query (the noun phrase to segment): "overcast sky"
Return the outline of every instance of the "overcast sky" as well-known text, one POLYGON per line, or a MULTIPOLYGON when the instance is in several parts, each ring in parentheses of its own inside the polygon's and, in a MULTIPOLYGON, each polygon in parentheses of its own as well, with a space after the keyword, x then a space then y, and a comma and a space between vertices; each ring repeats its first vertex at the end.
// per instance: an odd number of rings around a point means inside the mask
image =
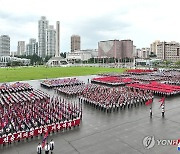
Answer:
POLYGON ((70 52, 70 39, 71 35, 76 34, 81 36, 81 49, 97 48, 98 41, 113 39, 131 39, 138 48, 149 47, 152 42, 156 40, 166 41, 170 41, 172 40, 180 42, 180 0, 103 0, 0 0, 0 35, 8 34, 11 38, 11 51, 17 51, 17 41, 22 40, 28 42, 29 38, 34 38, 38 39, 38 21, 41 16, 46 16, 50 24, 55 25, 56 21, 59 20, 61 25, 61 52, 70 52))

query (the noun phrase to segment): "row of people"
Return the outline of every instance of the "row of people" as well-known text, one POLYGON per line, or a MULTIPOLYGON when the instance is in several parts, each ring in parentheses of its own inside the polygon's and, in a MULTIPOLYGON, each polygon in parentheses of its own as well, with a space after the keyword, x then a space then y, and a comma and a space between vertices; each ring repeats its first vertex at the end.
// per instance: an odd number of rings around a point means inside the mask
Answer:
POLYGON ((156 95, 162 96, 166 96, 168 97, 174 95, 179 95, 180 93, 180 86, 174 85, 165 84, 157 82, 153 82, 149 83, 137 83, 129 84, 126 86, 134 88, 138 90, 146 90, 155 94, 156 95))
POLYGON ((37 154, 42 154, 42 150, 43 151, 42 149, 44 148, 45 152, 45 154, 49 154, 49 151, 51 151, 51 154, 53 153, 54 147, 54 142, 52 138, 50 142, 49 145, 47 141, 45 146, 40 144, 41 143, 38 144, 37 149, 37 154), (43 147, 43 146, 44 146, 45 147, 43 147))
POLYGON ((147 82, 154 81, 158 81, 165 80, 165 77, 158 76, 144 75, 133 75, 131 76, 130 77, 130 78, 135 80, 142 81, 149 81, 147 82))
POLYGON ((37 90, 33 90, 33 95, 27 91, 22 92, 21 94, 17 93, 9 95, 3 95, 1 94, 0 98, 1 102, 0 107, 0 133, 1 135, 21 131, 29 131, 34 128, 54 123, 72 119, 82 116, 82 106, 78 103, 70 103, 60 97, 54 97, 50 99, 49 95, 46 94, 41 91, 37 90), (11 99, 7 99, 10 97, 11 95, 11 99), (22 100, 24 101, 19 101, 22 100))
POLYGON ((44 86, 49 88, 58 87, 71 86, 76 85, 80 85, 84 84, 84 82, 79 80, 76 78, 66 78, 65 79, 61 79, 47 80, 43 80, 45 81, 41 82, 41 86, 44 86))
POLYGON ((31 91, 23 91, 14 93, 0 94, 0 134, 2 134, 11 132, 11 133, 19 131, 24 131, 28 129, 32 126, 36 127, 37 125, 37 123, 33 118, 32 121, 28 120, 32 117, 29 116, 37 116, 37 114, 35 111, 36 106, 37 102, 41 102, 49 98, 49 95, 46 94, 39 90, 33 90, 31 91), (33 111, 30 110, 32 107, 33 111))
POLYGON ((131 79, 127 77, 124 78, 115 76, 106 76, 104 77, 97 77, 92 79, 92 82, 104 84, 117 85, 124 85, 128 83, 132 83, 133 82, 132 79, 131 79))
POLYGON ((71 86, 61 87, 55 88, 55 90, 59 95, 61 93, 69 96, 76 95, 78 95, 82 93, 82 92, 86 87, 84 84, 83 85, 79 85, 71 86))
POLYGON ((89 104, 95 107, 108 112, 112 110, 113 108, 113 110, 121 108, 128 106, 129 107, 133 105, 139 105, 139 103, 143 103, 148 100, 153 98, 153 94, 146 91, 141 91, 131 90, 130 88, 124 87, 120 87, 112 88, 104 86, 97 85, 91 84, 85 91, 84 89, 82 96, 79 96, 79 101, 82 102, 89 104))
POLYGON ((6 83, 1 85, 0 88, 0 93, 9 93, 21 91, 27 91, 32 90, 32 87, 27 83, 15 82, 17 83, 10 84, 6 84, 6 83))
POLYGON ((161 71, 152 73, 152 75, 157 76, 170 77, 170 78, 173 77, 180 77, 180 71, 174 70, 169 70, 167 71, 161 71))

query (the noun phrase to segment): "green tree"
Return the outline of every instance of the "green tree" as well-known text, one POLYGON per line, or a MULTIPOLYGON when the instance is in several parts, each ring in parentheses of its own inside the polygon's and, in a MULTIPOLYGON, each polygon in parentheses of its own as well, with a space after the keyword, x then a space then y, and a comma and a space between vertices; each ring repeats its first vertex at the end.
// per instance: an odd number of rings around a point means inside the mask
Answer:
POLYGON ((152 51, 150 55, 148 56, 150 57, 157 57, 157 55, 155 55, 152 51))
POLYGON ((171 61, 166 60, 163 62, 166 67, 168 67, 169 64, 171 64, 171 61))
POLYGON ((48 60, 53 56, 46 56, 44 61, 45 63, 49 61, 48 60))
POLYGON ((176 62, 175 61, 175 65, 176 65, 180 66, 180 60, 176 62))
POLYGON ((26 56, 27 55, 18 56, 16 57, 23 58, 30 59, 30 64, 33 65, 42 65, 44 63, 43 59, 36 54, 32 54, 34 55, 30 55, 26 56))
POLYGON ((64 58, 66 58, 66 52, 62 53, 60 53, 60 56, 64 58))

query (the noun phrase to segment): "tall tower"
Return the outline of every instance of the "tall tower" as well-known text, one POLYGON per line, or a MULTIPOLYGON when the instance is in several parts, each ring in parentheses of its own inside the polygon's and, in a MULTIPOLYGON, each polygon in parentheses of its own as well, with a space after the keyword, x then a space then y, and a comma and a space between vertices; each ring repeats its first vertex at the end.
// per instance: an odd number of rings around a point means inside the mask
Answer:
POLYGON ((10 56, 10 37, 7 35, 1 35, 0 38, 0 56, 10 56))
POLYGON ((56 30, 55 30, 53 25, 50 25, 46 31, 46 56, 50 56, 54 57, 55 56, 56 48, 56 30))
POLYGON ((157 45, 162 43, 159 41, 161 40, 157 40, 155 41, 150 45, 151 51, 152 52, 156 55, 157 55, 157 45))
POLYGON ((32 55, 36 54, 37 56, 38 52, 38 41, 37 43, 35 38, 31 38, 29 41, 29 42, 26 46, 26 55, 29 56, 27 55, 32 55))
POLYGON ((46 54, 46 31, 48 28, 48 19, 47 21, 45 16, 42 16, 40 20, 38 22, 38 43, 39 41, 38 47, 39 51, 38 49, 38 55, 43 58, 45 58, 46 54))
POLYGON ((17 51, 17 55, 19 55, 20 56, 25 54, 25 41, 18 41, 17 51))
POLYGON ((71 38, 71 52, 73 52, 77 50, 80 50, 80 44, 81 44, 80 40, 80 36, 78 35, 72 35, 71 38))
POLYGON ((125 58, 133 58, 133 41, 128 39, 126 40, 121 40, 121 51, 124 59, 125 58))
POLYGON ((60 56, 60 23, 58 20, 56 23, 56 52, 55 56, 58 57, 60 56))

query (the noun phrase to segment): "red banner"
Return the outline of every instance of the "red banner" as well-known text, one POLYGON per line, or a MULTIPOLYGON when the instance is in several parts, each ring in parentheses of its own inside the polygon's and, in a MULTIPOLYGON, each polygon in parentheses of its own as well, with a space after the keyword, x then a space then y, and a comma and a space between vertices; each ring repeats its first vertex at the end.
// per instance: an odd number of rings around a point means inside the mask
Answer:
POLYGON ((76 120, 64 122, 63 124, 63 122, 50 125, 40 128, 36 128, 35 130, 32 130, 28 132, 23 131, 21 132, 12 134, 5 137, 0 137, 0 144, 4 144, 9 143, 20 140, 33 137, 36 136, 46 133, 47 131, 50 132, 51 132, 64 129, 80 125, 80 119, 76 119, 76 120))

